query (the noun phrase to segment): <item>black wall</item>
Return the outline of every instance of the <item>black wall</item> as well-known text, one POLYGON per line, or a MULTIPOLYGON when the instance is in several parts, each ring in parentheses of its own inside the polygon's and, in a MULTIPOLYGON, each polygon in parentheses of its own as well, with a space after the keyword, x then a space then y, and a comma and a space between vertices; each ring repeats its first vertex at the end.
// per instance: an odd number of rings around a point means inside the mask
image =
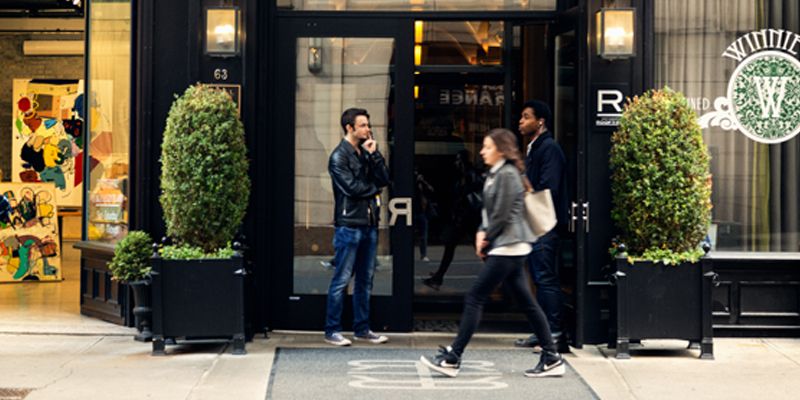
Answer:
MULTIPOLYGON (((268 41, 257 39, 268 37, 268 7, 262 6, 255 0, 236 0, 226 2, 226 6, 240 7, 243 18, 242 56, 223 58, 203 55, 205 25, 204 18, 204 7, 221 5, 221 1, 207 0, 142 0, 134 3, 134 16, 133 99, 132 159, 135 165, 131 195, 131 228, 148 231, 155 239, 166 235, 159 198, 160 192, 160 144, 168 113, 176 95, 182 94, 189 86, 197 83, 241 85, 241 117, 244 125, 251 163, 250 177, 253 184, 249 208, 242 231, 250 250, 246 253, 248 260, 268 260, 269 248, 261 244, 268 242, 268 223, 264 210, 268 207, 270 189, 266 178, 267 166, 264 151, 271 147, 265 141, 269 138, 268 95, 268 41), (215 73, 217 69, 226 71, 227 79, 216 78, 215 73)), ((266 305, 268 301, 264 284, 267 268, 266 262, 250 262, 251 297, 247 303, 260 305, 249 308, 251 325, 262 328, 252 328, 259 332, 265 325, 266 305)))

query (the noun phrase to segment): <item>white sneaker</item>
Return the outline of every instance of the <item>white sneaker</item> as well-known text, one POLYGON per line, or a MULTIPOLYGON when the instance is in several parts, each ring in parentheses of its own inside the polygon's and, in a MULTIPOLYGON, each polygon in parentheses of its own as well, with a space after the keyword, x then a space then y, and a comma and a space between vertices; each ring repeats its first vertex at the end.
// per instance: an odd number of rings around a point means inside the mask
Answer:
POLYGON ((358 341, 359 340, 365 340, 370 342, 376 344, 384 343, 388 341, 388 337, 382 335, 378 335, 370 330, 360 335, 355 335, 354 339, 358 341))
POLYGON ((345 338, 341 333, 337 332, 332 334, 325 336, 325 342, 337 346, 347 346, 351 345, 351 341, 345 338))

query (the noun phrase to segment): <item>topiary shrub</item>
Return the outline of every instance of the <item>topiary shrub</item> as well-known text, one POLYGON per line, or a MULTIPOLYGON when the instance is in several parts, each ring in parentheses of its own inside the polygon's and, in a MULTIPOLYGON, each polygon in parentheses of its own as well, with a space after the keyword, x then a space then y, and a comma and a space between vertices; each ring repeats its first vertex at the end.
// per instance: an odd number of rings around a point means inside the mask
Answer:
POLYGON ((113 279, 123 282, 130 282, 143 280, 151 270, 150 259, 152 252, 152 239, 148 233, 141 231, 130 231, 121 241, 117 243, 112 261, 109 266, 113 279))
POLYGON ((617 130, 612 137, 613 144, 610 156, 612 174, 611 183, 614 206, 611 214, 622 233, 618 241, 627 245, 629 259, 643 259, 675 264, 684 261, 695 261, 704 253, 698 248, 706 234, 710 221, 711 176, 709 172, 709 157, 695 113, 683 95, 666 87, 662 90, 648 91, 641 96, 628 99, 617 130))
POLYGON ((167 233, 181 244, 201 248, 206 253, 212 253, 216 249, 225 247, 237 232, 245 215, 250 192, 249 165, 243 127, 237 115, 237 107, 228 94, 198 83, 188 88, 182 96, 177 96, 170 109, 163 137, 161 159, 162 166, 160 203, 163 207, 167 233))

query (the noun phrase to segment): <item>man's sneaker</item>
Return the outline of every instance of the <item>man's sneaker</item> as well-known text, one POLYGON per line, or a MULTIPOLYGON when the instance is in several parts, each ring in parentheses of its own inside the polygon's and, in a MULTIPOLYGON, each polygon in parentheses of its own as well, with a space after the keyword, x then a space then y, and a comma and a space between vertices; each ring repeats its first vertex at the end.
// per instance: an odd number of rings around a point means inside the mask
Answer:
POLYGON ((320 261, 321 265, 325 268, 329 270, 334 270, 335 268, 335 266, 330 262, 324 261, 320 261))
POLYGON ((460 365, 460 358, 452 352, 452 348, 449 346, 446 347, 440 346, 440 353, 433 358, 429 358, 424 356, 420 357, 421 362, 429 368, 441 373, 450 377, 456 377, 459 371, 460 365))
POLYGON ((376 334, 370 330, 362 334, 355 335, 355 340, 365 340, 375 344, 385 343, 389 339, 385 336, 376 334))
POLYGON ((565 332, 553 333, 553 341, 556 346, 557 350, 560 354, 569 353, 571 352, 571 350, 568 343, 568 339, 565 332))
POLYGON ((537 377, 560 376, 565 375, 565 367, 563 358, 559 353, 546 351, 542 351, 540 361, 534 369, 525 371, 524 375, 527 377, 537 377))
POLYGON ((522 347, 531 348, 540 346, 540 342, 535 334, 532 335, 525 339, 519 339, 515 341, 514 345, 517 347, 522 347))
POLYGON ((432 277, 428 278, 426 278, 422 279, 422 283, 427 286, 433 289, 438 291, 440 288, 443 282, 443 280, 436 280, 432 277))
POLYGON ((325 342, 333 345, 340 346, 349 346, 352 342, 346 338, 340 333, 336 332, 329 335, 325 334, 325 342))

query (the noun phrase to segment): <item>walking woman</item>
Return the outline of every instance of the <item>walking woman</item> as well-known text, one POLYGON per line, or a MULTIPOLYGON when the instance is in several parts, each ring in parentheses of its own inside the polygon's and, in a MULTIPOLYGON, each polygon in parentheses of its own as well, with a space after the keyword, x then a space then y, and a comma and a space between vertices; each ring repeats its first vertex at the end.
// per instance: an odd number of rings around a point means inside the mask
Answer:
POLYGON ((524 169, 516 138, 513 133, 506 129, 499 128, 491 130, 485 139, 480 153, 486 164, 491 166, 483 188, 483 198, 482 223, 476 235, 476 249, 478 256, 486 260, 477 280, 465 297, 464 309, 457 336, 451 346, 442 347, 439 354, 431 358, 421 356, 421 362, 430 368, 451 377, 457 376, 460 366, 461 356, 480 323, 483 307, 493 291, 499 284, 503 283, 527 318, 533 331, 541 341, 542 353, 538 365, 533 369, 525 371, 525 376, 532 377, 560 376, 566 373, 563 358, 557 351, 544 313, 532 295, 524 270, 525 257, 532 249, 531 242, 536 240, 524 216, 524 195, 529 183, 523 179, 524 169))

